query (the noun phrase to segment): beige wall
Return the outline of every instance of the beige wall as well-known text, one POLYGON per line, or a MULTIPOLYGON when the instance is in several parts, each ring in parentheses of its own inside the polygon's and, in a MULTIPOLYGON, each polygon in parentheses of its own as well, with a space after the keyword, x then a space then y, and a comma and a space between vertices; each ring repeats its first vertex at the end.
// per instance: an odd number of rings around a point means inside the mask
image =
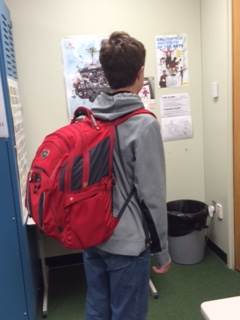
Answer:
POLYGON ((201 11, 202 39, 203 69, 203 95, 204 151, 205 173, 205 187, 206 201, 210 202, 214 200, 221 203, 224 209, 224 219, 221 221, 215 216, 211 229, 211 239, 224 251, 229 254, 229 265, 232 265, 233 259, 233 199, 232 166, 232 112, 231 89, 231 21, 230 0, 202 0, 201 11), (211 83, 216 80, 219 84, 219 98, 215 102, 211 95, 211 83))
MULTIPOLYGON (((146 76, 156 76, 156 60, 154 48, 154 39, 157 34, 165 34, 184 33, 188 34, 189 56, 190 86, 183 88, 161 90, 161 94, 171 93, 186 92, 190 93, 192 110, 194 135, 193 139, 165 143, 167 170, 168 199, 190 198, 204 200, 203 126, 202 115, 201 50, 200 25, 200 0, 152 0, 148 1, 144 0, 119 1, 113 0, 91 0, 87 1, 71 0, 66 1, 62 0, 6 0, 11 12, 21 95, 24 111, 29 159, 33 156, 37 146, 46 134, 67 122, 67 113, 60 43, 62 38, 69 35, 94 34, 108 34, 115 30, 125 30, 142 41, 147 49, 146 76)), ((160 90, 157 88, 157 97, 160 97, 160 90)))

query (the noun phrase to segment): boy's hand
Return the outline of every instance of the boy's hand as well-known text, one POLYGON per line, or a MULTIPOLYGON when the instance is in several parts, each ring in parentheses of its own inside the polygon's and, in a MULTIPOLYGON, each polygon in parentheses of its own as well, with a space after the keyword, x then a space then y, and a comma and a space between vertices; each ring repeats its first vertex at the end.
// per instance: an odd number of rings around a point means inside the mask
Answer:
POLYGON ((165 265, 160 267, 156 266, 154 266, 152 267, 153 271, 157 274, 163 274, 167 272, 168 272, 168 269, 169 271, 171 265, 171 261, 165 264, 165 265))

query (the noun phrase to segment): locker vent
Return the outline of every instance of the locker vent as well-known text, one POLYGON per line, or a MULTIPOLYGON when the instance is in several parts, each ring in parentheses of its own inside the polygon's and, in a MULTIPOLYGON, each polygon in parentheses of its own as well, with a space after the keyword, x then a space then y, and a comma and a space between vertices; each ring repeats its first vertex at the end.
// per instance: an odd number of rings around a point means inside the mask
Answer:
POLYGON ((1 14, 1 31, 3 47, 5 63, 6 63, 6 68, 7 76, 11 77, 12 78, 17 79, 17 75, 16 62, 14 47, 13 40, 12 29, 10 24, 8 20, 5 16, 6 15, 1 14))

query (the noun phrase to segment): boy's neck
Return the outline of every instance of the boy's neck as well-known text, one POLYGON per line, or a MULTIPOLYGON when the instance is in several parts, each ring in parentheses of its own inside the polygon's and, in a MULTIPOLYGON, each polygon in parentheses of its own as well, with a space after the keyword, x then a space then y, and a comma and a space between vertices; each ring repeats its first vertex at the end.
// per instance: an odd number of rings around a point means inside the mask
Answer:
POLYGON ((127 92, 135 94, 138 94, 139 90, 137 86, 134 83, 133 85, 117 89, 116 89, 111 92, 115 93, 122 92, 127 92))

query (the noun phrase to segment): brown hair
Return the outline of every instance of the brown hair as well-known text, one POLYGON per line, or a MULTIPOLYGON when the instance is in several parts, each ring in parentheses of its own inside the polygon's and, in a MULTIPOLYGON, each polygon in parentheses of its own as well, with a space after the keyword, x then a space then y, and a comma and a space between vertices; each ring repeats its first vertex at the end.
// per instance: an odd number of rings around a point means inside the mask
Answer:
POLYGON ((110 35, 109 39, 103 40, 101 45, 100 54, 100 61, 105 75, 108 81, 111 88, 116 89, 123 88, 132 85, 136 79, 138 73, 140 69, 145 63, 145 56, 146 52, 143 44, 139 41, 128 34, 124 32, 115 32, 110 35))

